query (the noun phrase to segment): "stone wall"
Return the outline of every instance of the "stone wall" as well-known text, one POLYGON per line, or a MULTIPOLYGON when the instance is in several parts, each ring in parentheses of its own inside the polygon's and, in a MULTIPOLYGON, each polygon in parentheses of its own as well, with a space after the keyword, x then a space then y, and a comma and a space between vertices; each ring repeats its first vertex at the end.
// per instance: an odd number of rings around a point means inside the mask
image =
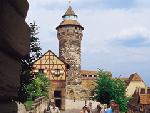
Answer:
POLYGON ((9 99, 17 97, 17 93, 19 86, 20 82, 19 78, 20 72, 20 66, 19 59, 24 56, 28 54, 29 50, 29 45, 30 35, 29 28, 25 21, 25 17, 28 9, 28 2, 25 0, 1 0, 0 3, 0 84, 0 99, 6 99, 11 100, 9 99))
POLYGON ((27 0, 0 0, 0 107, 1 113, 17 113, 18 107, 18 105, 14 102, 12 102, 12 100, 16 100, 18 96, 18 91, 20 84, 20 68, 21 70, 20 62, 20 58, 21 58, 29 53, 29 47, 30 35, 29 28, 25 21, 25 17, 26 17, 29 6, 27 0))
POLYGON ((47 109, 48 103, 48 99, 45 97, 41 97, 37 99, 33 102, 32 108, 33 109, 26 112, 28 113, 45 113, 43 112, 47 109))
POLYGON ((69 26, 64 26, 57 29, 58 30, 57 33, 58 35, 57 36, 59 40, 59 57, 68 64, 69 64, 70 68, 68 71, 67 83, 68 85, 72 84, 76 85, 78 78, 80 78, 81 62, 81 47, 82 33, 82 29, 79 28, 81 27, 75 26, 71 26, 67 25, 69 26))

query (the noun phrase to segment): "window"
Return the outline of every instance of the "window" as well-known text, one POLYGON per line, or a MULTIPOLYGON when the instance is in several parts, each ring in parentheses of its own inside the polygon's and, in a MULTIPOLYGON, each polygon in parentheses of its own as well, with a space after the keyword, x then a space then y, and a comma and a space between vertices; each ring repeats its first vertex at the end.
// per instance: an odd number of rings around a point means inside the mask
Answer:
POLYGON ((63 74, 63 70, 59 69, 54 69, 52 70, 51 71, 52 75, 55 75, 53 76, 58 77, 63 74))
POLYGON ((92 75, 89 75, 89 77, 92 77, 92 75))
POLYGON ((55 75, 59 75, 60 73, 60 69, 54 69, 54 73, 55 75))
POLYGON ((97 77, 97 75, 94 75, 94 77, 97 77))
POLYGON ((42 74, 44 73, 44 69, 39 69, 38 72, 42 74))

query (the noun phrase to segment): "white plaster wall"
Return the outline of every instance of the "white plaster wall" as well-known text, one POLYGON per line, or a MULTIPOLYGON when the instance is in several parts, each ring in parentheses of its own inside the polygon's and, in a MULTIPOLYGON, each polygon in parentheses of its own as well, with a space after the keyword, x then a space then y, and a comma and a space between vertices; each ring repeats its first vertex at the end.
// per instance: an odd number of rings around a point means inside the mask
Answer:
POLYGON ((146 88, 146 86, 144 82, 140 81, 134 81, 130 82, 130 83, 127 88, 126 91, 127 91, 126 94, 128 97, 132 96, 134 93, 137 87, 138 88, 146 88))

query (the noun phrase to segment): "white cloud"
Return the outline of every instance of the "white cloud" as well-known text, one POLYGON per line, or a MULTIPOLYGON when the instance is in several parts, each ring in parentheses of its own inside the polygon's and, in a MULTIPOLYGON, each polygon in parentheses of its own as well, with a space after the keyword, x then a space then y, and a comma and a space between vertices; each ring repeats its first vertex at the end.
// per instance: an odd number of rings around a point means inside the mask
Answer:
POLYGON ((132 38, 132 36, 136 36, 134 35, 139 36, 144 36, 142 37, 150 39, 150 31, 147 29, 143 27, 132 27, 134 28, 124 29, 118 33, 113 35, 115 36, 112 37, 122 38, 120 39, 125 38, 132 38))

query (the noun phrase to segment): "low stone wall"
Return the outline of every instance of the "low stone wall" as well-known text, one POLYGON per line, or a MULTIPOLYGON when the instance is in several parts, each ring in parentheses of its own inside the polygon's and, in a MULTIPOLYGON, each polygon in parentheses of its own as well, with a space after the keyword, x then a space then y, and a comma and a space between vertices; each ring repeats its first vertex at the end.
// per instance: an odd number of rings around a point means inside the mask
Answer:
POLYGON ((32 106, 32 110, 26 112, 29 113, 45 113, 43 112, 47 109, 48 103, 48 99, 47 98, 43 96, 43 97, 38 98, 34 101, 32 106))

